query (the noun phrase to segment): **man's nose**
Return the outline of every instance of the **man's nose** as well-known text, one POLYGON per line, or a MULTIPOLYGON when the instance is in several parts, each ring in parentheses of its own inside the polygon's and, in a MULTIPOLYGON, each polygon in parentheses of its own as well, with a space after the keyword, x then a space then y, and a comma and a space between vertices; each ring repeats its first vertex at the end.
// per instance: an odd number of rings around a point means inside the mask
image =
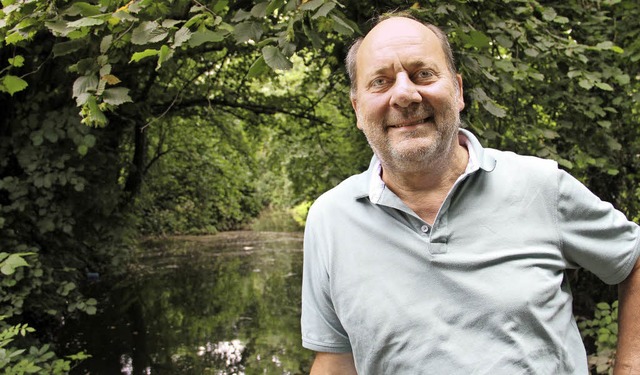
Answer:
POLYGON ((422 97, 418 91, 416 84, 404 73, 397 76, 393 86, 390 101, 391 106, 407 107, 413 103, 418 103, 422 101, 422 97))

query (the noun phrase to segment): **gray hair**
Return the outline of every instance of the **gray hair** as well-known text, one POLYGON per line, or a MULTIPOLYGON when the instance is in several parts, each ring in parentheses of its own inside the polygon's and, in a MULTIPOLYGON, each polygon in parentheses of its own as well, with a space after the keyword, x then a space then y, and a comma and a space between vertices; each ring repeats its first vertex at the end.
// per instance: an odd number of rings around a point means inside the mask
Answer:
MULTIPOLYGON (((444 53, 447 65, 456 86, 458 89, 458 83, 455 78, 457 71, 453 54, 447 35, 438 27, 430 23, 424 22, 407 12, 389 12, 391 13, 386 13, 374 20, 373 27, 374 27, 383 21, 391 18, 400 17, 412 19, 421 23, 435 34, 439 40, 444 53)), ((357 81, 357 70, 356 63, 358 51, 365 37, 358 37, 351 45, 345 59, 345 64, 350 81, 350 94, 353 99, 356 95, 357 81)))

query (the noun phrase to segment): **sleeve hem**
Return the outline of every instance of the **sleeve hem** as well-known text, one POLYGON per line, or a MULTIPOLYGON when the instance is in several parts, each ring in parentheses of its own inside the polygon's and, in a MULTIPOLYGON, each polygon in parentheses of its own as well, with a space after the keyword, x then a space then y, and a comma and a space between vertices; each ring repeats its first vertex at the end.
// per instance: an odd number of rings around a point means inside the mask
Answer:
POLYGON ((628 277, 636 263, 637 263, 640 256, 640 236, 638 236, 635 241, 633 254, 629 260, 616 272, 603 279, 604 282, 610 285, 618 284, 623 281, 628 277))
POLYGON ((347 353, 352 351, 350 345, 334 344, 328 344, 315 341, 303 338, 302 341, 302 346, 307 349, 318 352, 339 353, 347 353))

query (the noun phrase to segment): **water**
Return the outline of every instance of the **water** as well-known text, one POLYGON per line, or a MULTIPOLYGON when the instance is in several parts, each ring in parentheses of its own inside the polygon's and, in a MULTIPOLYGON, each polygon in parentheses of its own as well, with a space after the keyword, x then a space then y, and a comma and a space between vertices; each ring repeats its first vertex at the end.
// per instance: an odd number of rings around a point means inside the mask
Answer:
MULTIPOLYGON (((301 348, 299 320, 302 259, 302 237, 300 233, 228 232, 212 236, 149 240, 143 244, 145 254, 133 268, 127 279, 109 288, 108 299, 97 314, 66 325, 64 336, 69 352, 79 347, 93 356, 74 370, 74 374, 124 374, 128 375, 203 374, 307 374, 313 353, 301 348)), ((106 281, 98 281, 97 285, 103 289, 106 281)))

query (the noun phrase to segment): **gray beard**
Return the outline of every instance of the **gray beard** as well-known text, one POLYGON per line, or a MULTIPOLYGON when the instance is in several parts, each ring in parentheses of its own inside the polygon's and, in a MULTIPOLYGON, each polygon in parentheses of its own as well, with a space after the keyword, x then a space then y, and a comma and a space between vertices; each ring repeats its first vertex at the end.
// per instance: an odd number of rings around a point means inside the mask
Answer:
MULTIPOLYGON (((376 155, 384 165, 395 170, 405 172, 416 172, 425 169, 423 168, 438 169, 444 167, 450 162, 452 146, 457 139, 460 122, 459 114, 457 112, 452 119, 451 116, 444 116, 440 113, 433 118, 436 123, 436 131, 433 136, 435 139, 427 146, 413 148, 408 150, 398 150, 398 148, 393 146, 389 138, 384 139, 384 132, 373 131, 365 132, 365 135, 370 146, 376 155)), ((372 125, 382 127, 382 124, 367 124, 370 130, 372 125)), ((424 116, 418 115, 411 118, 420 118, 424 116)), ((416 130, 413 134, 417 134, 420 130, 416 130)), ((412 134, 407 135, 409 138, 412 134)))

